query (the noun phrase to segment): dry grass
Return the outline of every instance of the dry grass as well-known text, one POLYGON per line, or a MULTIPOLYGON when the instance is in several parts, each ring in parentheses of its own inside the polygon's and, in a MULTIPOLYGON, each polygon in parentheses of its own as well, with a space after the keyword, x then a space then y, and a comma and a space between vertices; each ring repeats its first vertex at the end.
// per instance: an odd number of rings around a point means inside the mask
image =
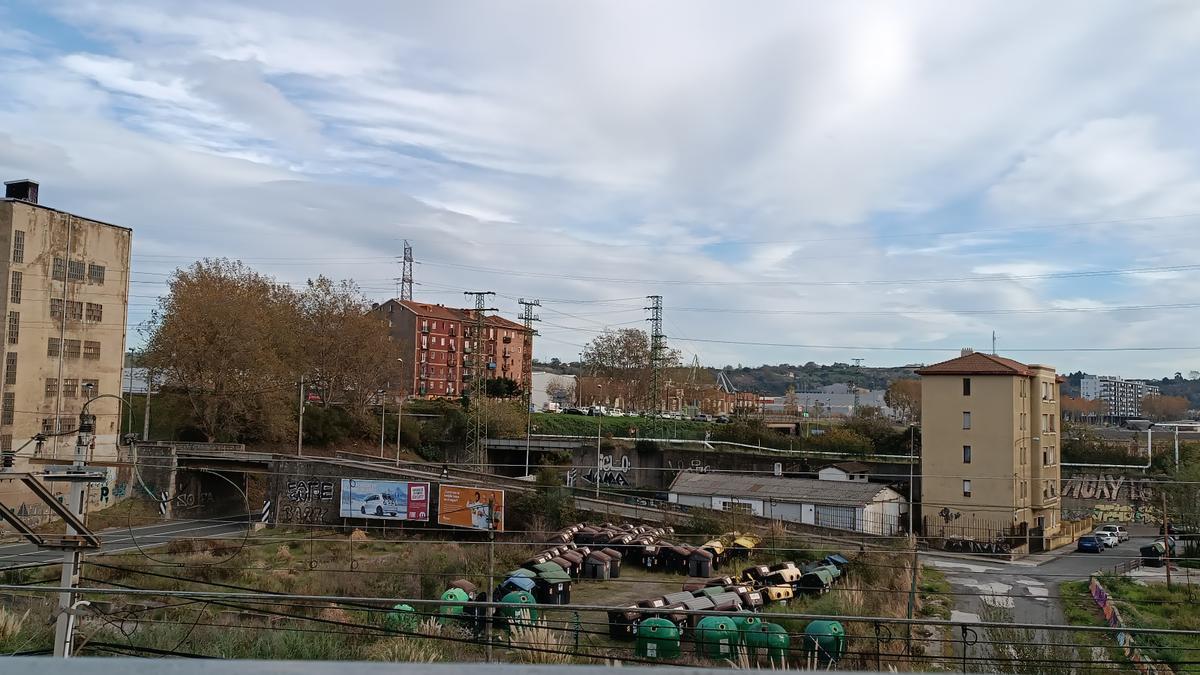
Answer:
POLYGON ((570 654, 574 646, 566 643, 563 631, 550 628, 545 622, 539 622, 532 625, 516 627, 511 632, 512 656, 516 662, 549 665, 560 665, 587 662, 570 654))
POLYGON ((350 535, 350 540, 355 541, 367 541, 369 538, 365 531, 358 529, 354 529, 350 535))
POLYGON ((19 615, 15 612, 10 611, 4 608, 0 607, 0 640, 7 640, 17 635, 21 630, 29 614, 28 610, 23 614, 19 615))

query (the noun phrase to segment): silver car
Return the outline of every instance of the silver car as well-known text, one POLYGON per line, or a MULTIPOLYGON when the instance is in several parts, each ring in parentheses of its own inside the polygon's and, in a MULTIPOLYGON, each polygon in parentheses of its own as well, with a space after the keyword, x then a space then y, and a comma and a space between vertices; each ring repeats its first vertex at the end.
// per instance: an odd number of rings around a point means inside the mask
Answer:
POLYGON ((1119 543, 1129 540, 1130 536, 1129 532, 1124 526, 1115 524, 1106 524, 1096 528, 1096 532, 1109 532, 1115 535, 1119 543))

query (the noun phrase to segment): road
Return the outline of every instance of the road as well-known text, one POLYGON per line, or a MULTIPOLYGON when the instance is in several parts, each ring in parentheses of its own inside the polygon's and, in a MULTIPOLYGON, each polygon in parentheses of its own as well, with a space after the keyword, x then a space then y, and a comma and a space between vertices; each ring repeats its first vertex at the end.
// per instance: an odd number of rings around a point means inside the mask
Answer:
POLYGON ((1157 539, 1150 529, 1135 530, 1131 539, 1101 553, 1080 553, 1071 548, 1065 555, 1043 554, 1012 562, 992 562, 927 554, 921 556, 924 562, 942 571, 956 594, 953 619, 967 622, 985 619, 990 607, 1005 610, 1015 622, 1059 624, 1064 623, 1058 584, 1065 581, 1085 580, 1094 572, 1111 568, 1120 563, 1139 557, 1139 548, 1157 539))
MULTIPOLYGON (((100 532, 101 547, 98 553, 111 554, 135 551, 140 547, 144 548, 163 545, 175 539, 186 538, 216 538, 239 536, 245 529, 245 519, 238 521, 169 521, 164 523, 137 527, 113 529, 100 532)), ((31 543, 0 544, 0 570, 62 561, 62 552, 55 550, 40 550, 31 543)), ((97 551, 91 551, 84 555, 95 555, 97 551)))

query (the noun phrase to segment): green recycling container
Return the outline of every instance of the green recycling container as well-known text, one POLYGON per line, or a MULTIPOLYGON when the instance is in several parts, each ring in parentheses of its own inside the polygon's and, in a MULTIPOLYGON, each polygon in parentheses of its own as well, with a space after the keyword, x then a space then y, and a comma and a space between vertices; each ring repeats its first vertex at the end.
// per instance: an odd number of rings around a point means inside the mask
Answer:
POLYGON ((731 618, 718 616, 706 616, 695 625, 693 638, 696 644, 697 655, 712 659, 725 659, 734 657, 737 647, 738 636, 736 624, 731 618))
POLYGON ((385 615, 384 620, 384 628, 390 631, 407 632, 412 632, 418 627, 419 621, 415 610, 411 605, 405 604, 398 604, 393 606, 392 610, 385 615))
POLYGON ((637 628, 635 652, 638 657, 650 659, 675 659, 681 656, 681 633, 679 628, 669 620, 662 618, 649 618, 642 621, 637 628))
POLYGON ((500 608, 500 615, 506 619, 509 626, 530 626, 537 622, 539 617, 536 607, 531 606, 536 604, 536 600, 530 593, 523 591, 513 591, 504 596, 500 601, 504 606, 500 608))
POLYGON ((780 667, 786 666, 786 658, 790 643, 790 636, 785 628, 779 624, 760 622, 744 635, 748 654, 752 662, 764 656, 770 661, 773 666, 780 667))
POLYGON ((738 613, 732 617, 738 632, 738 642, 741 644, 747 644, 747 637, 749 633, 758 629, 762 622, 758 616, 748 613, 738 613))
POLYGON ((806 652, 815 653, 819 664, 826 665, 837 661, 845 654, 847 643, 845 630, 841 622, 825 620, 817 620, 809 623, 806 627, 804 633, 804 648, 806 652))
MULTIPOLYGON (((465 606, 461 604, 444 604, 439 607, 439 616, 438 621, 440 625, 447 626, 452 625, 462 618, 465 610, 465 606)), ((441 600, 467 603, 470 599, 467 593, 461 589, 457 588, 450 588, 442 594, 441 600)))

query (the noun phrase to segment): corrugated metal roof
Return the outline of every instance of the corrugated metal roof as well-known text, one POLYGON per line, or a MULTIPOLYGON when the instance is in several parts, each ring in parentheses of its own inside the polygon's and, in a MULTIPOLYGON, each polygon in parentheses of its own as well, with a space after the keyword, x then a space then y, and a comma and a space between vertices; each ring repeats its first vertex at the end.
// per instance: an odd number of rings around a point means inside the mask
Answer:
POLYGON ((878 484, 846 481, 825 481, 812 479, 746 475, 715 472, 702 473, 694 472, 680 472, 669 490, 674 493, 701 496, 730 496, 735 497, 751 495, 755 498, 767 498, 789 502, 809 502, 818 504, 862 506, 881 497, 882 500, 897 499, 900 495, 886 486, 878 484))

